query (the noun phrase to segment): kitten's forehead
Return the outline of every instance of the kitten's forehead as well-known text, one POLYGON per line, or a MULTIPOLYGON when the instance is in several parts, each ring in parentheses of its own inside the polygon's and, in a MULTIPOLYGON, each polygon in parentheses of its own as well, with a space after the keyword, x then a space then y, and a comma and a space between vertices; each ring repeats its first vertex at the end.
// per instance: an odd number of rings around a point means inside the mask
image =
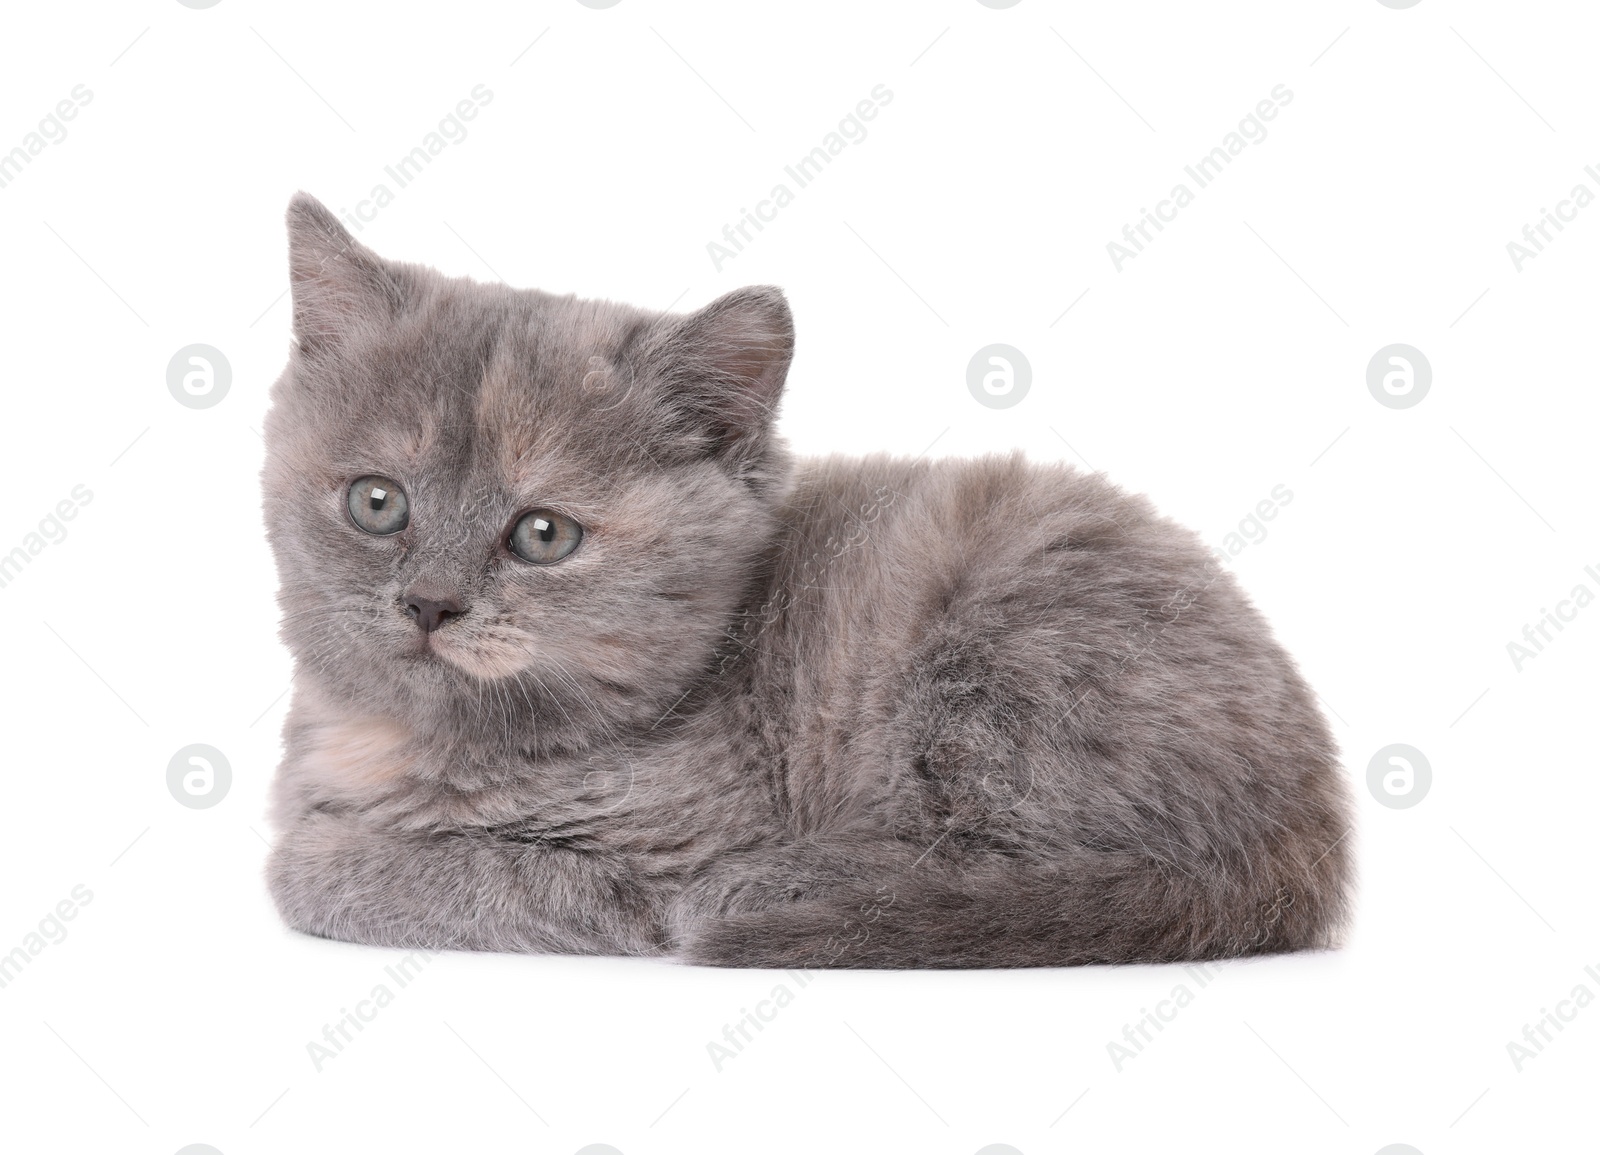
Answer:
POLYGON ((595 490, 597 476, 647 456, 640 444, 649 434, 638 426, 637 399, 629 397, 632 372, 625 361, 626 351, 650 322, 648 313, 607 303, 475 286, 485 293, 443 294, 357 359, 363 382, 340 399, 345 413, 339 458, 370 458, 370 468, 386 467, 427 481, 438 490, 456 490, 465 504, 492 490, 525 496, 530 488, 549 493, 595 490))
POLYGON ((641 312, 601 301, 548 298, 518 324, 507 324, 484 369, 471 408, 471 423, 481 459, 513 484, 523 484, 566 461, 590 468, 624 454, 628 444, 628 387, 632 373, 625 359, 627 350, 648 322, 641 312))

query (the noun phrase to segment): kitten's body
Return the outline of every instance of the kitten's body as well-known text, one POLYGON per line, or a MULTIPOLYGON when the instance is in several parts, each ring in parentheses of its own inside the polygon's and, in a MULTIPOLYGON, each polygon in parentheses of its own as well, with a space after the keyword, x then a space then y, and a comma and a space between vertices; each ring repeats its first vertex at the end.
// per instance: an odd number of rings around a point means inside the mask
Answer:
POLYGON ((1209 958, 1328 944, 1347 913, 1348 803, 1327 732, 1306 688, 1253 609, 1195 538, 1099 478, 1010 458, 942 462, 790 460, 769 430, 791 347, 787 309, 773 290, 743 290, 686 319, 479 285, 380 260, 350 240, 320 205, 300 197, 290 212, 298 349, 274 396, 265 484, 297 682, 276 796, 280 837, 269 872, 274 895, 291 926, 334 937, 402 946, 656 954, 724 965, 1000 966, 1209 958), (501 548, 508 520, 531 505, 558 505, 585 525, 584 545, 558 565, 525 566, 501 548), (364 538, 341 510, 352 477, 396 477, 411 496, 411 525, 393 538, 364 538), (465 612, 424 639, 401 607, 414 590, 460 599, 465 612))

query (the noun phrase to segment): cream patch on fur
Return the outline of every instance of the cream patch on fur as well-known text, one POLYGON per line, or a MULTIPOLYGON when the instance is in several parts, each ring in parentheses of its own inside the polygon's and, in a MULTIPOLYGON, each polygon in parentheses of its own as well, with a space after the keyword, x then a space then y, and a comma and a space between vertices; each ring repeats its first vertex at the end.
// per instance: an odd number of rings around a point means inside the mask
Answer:
POLYGON ((344 721, 332 721, 316 725, 310 730, 308 748, 299 765, 301 772, 315 784, 333 789, 373 787, 400 776, 410 769, 413 758, 404 750, 412 735, 409 730, 396 722, 373 715, 344 721))
POLYGON ((517 366, 496 360, 486 367, 480 384, 474 418, 484 440, 491 445, 501 473, 515 486, 526 481, 534 464, 548 454, 549 430, 532 409, 525 381, 517 366))
POLYGON ((503 635, 479 633, 463 640, 447 639, 434 635, 433 648, 438 657, 465 672, 481 679, 490 680, 515 676, 528 666, 530 657, 527 640, 503 635))

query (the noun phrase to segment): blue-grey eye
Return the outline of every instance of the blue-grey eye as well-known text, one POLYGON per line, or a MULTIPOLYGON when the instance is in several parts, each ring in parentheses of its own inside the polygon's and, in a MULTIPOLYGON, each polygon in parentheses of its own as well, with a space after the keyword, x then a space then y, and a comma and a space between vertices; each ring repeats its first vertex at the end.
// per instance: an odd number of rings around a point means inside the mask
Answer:
POLYGON ((348 493, 348 508, 354 524, 365 532, 376 535, 391 535, 405 529, 409 519, 409 502, 403 489, 392 479, 378 475, 368 475, 360 478, 351 484, 348 493))
POLYGON ((534 564, 550 564, 562 560, 575 550, 583 538, 583 530, 576 521, 554 510, 539 508, 523 514, 513 526, 508 543, 509 548, 519 557, 534 564))

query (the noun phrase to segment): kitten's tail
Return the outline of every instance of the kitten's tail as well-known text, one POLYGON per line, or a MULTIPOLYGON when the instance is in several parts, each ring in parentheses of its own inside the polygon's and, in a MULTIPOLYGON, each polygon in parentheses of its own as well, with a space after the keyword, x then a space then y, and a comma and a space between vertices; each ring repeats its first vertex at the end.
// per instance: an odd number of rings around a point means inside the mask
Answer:
POLYGON ((1348 916, 1350 866, 1345 848, 1337 843, 1314 862, 1239 863, 1186 873, 1141 855, 1080 851, 1047 864, 994 859, 956 869, 925 864, 872 887, 860 886, 783 906, 728 915, 703 923, 684 945, 679 957, 691 963, 737 967, 964 968, 1193 961, 1335 946, 1348 916))

